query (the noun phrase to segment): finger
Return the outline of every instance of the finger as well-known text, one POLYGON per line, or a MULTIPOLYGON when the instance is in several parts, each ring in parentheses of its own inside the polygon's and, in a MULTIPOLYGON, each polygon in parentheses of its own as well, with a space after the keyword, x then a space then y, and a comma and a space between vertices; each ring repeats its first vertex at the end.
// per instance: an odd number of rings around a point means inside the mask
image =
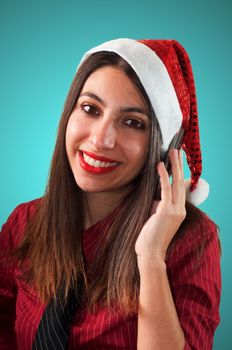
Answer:
POLYGON ((179 155, 179 151, 175 149, 171 149, 169 153, 169 156, 172 168, 172 179, 173 177, 172 186, 172 202, 177 204, 180 200, 182 203, 185 189, 184 184, 181 161, 179 155))
POLYGON ((164 203, 169 204, 171 203, 172 199, 172 191, 169 176, 167 171, 165 167, 163 162, 160 162, 157 167, 157 170, 160 177, 161 189, 161 199, 164 203))
POLYGON ((184 172, 183 157, 183 152, 181 148, 179 151, 179 156, 181 171, 181 175, 184 181, 184 172))
POLYGON ((179 156, 180 162, 181 172, 183 187, 183 198, 185 204, 186 196, 186 187, 184 177, 184 172, 183 157, 183 152, 180 148, 179 152, 179 156))
POLYGON ((179 157, 178 150, 176 149, 172 149, 169 151, 169 155, 168 155, 170 160, 172 172, 172 177, 174 182, 179 182, 182 177, 181 174, 181 165, 179 157))

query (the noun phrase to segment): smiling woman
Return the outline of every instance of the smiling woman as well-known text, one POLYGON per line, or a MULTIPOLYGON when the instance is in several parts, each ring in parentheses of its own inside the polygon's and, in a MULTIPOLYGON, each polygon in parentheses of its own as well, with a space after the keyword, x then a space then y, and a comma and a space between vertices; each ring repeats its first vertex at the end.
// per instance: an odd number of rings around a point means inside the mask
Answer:
POLYGON ((183 47, 175 40, 150 40, 116 39, 91 49, 83 56, 69 91, 61 118, 47 186, 43 197, 18 205, 3 226, 0 239, 0 348, 6 350, 83 349, 136 349, 141 350, 164 349, 212 349, 214 331, 219 323, 219 307, 221 287, 220 272, 220 250, 216 225, 208 217, 191 203, 199 203, 207 196, 207 185, 200 177, 202 167, 194 80, 188 56, 183 47), (191 173, 190 186, 186 187, 184 180, 181 146, 186 153, 191 173), (202 193, 202 183, 206 185, 202 193))
MULTIPOLYGON (((83 86, 82 92, 73 111, 70 116, 67 127, 66 136, 66 147, 68 159, 77 184, 81 189, 87 192, 106 192, 105 197, 114 197, 114 192, 116 189, 118 195, 124 196, 130 190, 127 186, 140 172, 144 166, 146 160, 149 147, 150 131, 148 116, 140 112, 146 108, 143 100, 134 86, 125 73, 118 69, 110 67, 103 67, 92 73, 83 86)), ((105 208, 102 213, 105 215, 105 208)))

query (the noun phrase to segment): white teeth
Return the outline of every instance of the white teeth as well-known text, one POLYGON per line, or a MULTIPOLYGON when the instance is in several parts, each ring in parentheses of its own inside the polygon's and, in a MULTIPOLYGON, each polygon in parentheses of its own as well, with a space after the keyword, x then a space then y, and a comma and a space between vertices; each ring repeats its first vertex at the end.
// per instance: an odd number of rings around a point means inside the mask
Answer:
POLYGON ((95 160, 91 158, 89 158, 88 164, 92 165, 93 166, 95 162, 95 160))
POLYGON ((94 165, 95 167, 99 167, 101 163, 99 160, 95 160, 94 165))
POLYGON ((83 152, 83 157, 85 161, 85 162, 94 167, 108 167, 117 165, 117 162, 111 162, 113 163, 107 162, 102 162, 98 160, 96 160, 90 157, 84 153, 83 152))

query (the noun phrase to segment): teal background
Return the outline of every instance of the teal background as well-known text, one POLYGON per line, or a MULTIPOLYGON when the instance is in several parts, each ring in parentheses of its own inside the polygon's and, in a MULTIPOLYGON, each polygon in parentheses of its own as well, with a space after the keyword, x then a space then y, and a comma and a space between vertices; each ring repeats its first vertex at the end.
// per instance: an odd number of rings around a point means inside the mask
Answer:
MULTIPOLYGON (((210 183, 211 191, 209 198, 201 207, 215 220, 221 229, 223 289, 221 303, 221 322, 215 337, 214 349, 221 350, 230 349, 229 330, 232 311, 231 295, 232 291, 231 274, 231 257, 232 237, 229 219, 231 215, 229 200, 231 193, 231 118, 231 64, 232 60, 231 29, 232 6, 230 1, 121 1, 39 1, 0 1, 0 95, 1 103, 0 126, 1 130, 0 143, 0 224, 1 226, 16 205, 42 195, 45 187, 51 157, 53 150, 58 122, 62 111, 64 101, 77 65, 84 52, 88 49, 110 39, 124 37, 139 39, 146 38, 174 38, 180 41, 190 55, 196 82, 203 157, 203 177, 210 183)), ((189 171, 185 165, 187 177, 189 171)))

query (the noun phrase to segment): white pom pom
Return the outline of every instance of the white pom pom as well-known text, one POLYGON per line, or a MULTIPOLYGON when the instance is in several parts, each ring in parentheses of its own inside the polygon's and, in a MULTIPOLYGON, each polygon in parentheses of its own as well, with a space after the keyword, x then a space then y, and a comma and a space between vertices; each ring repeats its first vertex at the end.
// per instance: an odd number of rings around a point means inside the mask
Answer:
POLYGON ((190 191, 190 186, 191 180, 189 179, 185 180, 186 192, 186 200, 193 204, 193 205, 197 206, 204 202, 208 196, 209 192, 209 185, 204 179, 200 178, 198 181, 196 188, 191 192, 190 191))

